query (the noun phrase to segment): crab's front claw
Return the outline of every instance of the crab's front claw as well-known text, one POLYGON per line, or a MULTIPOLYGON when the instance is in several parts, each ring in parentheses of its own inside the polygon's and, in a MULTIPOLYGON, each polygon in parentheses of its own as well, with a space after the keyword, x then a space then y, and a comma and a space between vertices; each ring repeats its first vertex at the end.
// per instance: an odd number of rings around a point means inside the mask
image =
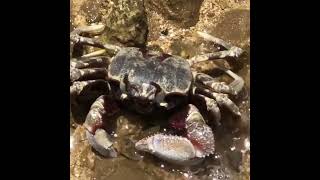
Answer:
POLYGON ((135 148, 138 150, 150 153, 160 158, 161 159, 173 164, 184 165, 194 165, 200 163, 203 159, 203 155, 202 151, 196 148, 191 142, 191 141, 184 137, 169 135, 157 134, 140 140, 135 144, 135 148))
POLYGON ((154 135, 143 139, 139 141, 135 144, 136 149, 143 151, 148 152, 162 159, 174 164, 185 165, 194 165, 200 163, 205 157, 210 155, 214 153, 215 149, 214 140, 214 136, 212 130, 205 122, 202 116, 197 108, 193 105, 189 104, 189 105, 179 112, 174 114, 169 121, 171 127, 177 130, 182 132, 185 137, 179 136, 159 134, 154 135))
POLYGON ((85 121, 84 126, 85 127, 87 132, 86 133, 89 144, 98 152, 102 155, 106 157, 116 157, 117 153, 114 147, 112 146, 113 144, 111 137, 107 132, 103 129, 105 121, 105 118, 109 117, 113 115, 119 111, 119 109, 115 103, 111 99, 104 95, 97 98, 97 99, 93 104, 87 116, 85 121))
POLYGON ((191 141, 194 146, 198 148, 203 152, 203 156, 207 156, 214 153, 215 151, 215 140, 214 135, 212 130, 206 123, 198 109, 194 106, 194 105, 190 104, 189 105, 179 112, 174 114, 170 119, 169 122, 171 126, 172 127, 176 129, 181 131, 182 130, 187 138, 191 141))

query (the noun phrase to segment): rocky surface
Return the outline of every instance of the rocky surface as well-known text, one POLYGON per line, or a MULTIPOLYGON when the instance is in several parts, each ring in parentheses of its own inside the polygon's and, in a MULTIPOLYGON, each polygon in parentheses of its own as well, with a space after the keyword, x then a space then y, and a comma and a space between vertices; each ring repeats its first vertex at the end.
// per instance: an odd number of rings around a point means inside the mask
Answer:
POLYGON ((144 7, 143 0, 137 0, 133 1, 129 0, 71 0, 72 9, 71 12, 71 21, 72 27, 77 27, 87 25, 94 23, 102 23, 106 25, 106 29, 102 37, 104 41, 119 42, 125 45, 130 46, 144 46, 147 38, 148 30, 147 23, 147 19, 144 7))

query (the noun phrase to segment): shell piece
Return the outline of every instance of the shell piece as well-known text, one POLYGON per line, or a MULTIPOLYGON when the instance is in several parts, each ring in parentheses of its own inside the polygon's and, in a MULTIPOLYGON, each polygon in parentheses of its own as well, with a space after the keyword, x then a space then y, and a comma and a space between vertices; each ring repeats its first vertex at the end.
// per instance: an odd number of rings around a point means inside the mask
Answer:
POLYGON ((135 144, 136 149, 143 151, 148 152, 164 160, 175 164, 186 165, 192 165, 198 163, 202 161, 197 157, 201 157, 203 156, 202 152, 195 148, 193 145, 187 138, 178 136, 159 134, 155 134, 155 135, 145 138, 139 141, 135 144))

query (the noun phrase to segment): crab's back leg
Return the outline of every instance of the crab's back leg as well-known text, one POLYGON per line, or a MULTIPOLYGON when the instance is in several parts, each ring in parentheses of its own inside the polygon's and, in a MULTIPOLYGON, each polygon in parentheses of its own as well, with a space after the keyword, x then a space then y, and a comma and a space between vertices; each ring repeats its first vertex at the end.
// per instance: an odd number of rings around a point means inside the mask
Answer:
POLYGON ((108 82, 104 80, 100 79, 97 80, 78 81, 77 81, 73 83, 70 87, 70 96, 72 100, 76 99, 78 96, 84 92, 91 92, 98 89, 99 91, 98 95, 107 94, 111 92, 111 88, 108 82), (100 88, 97 88, 98 87, 100 88))
POLYGON ((70 81, 72 82, 80 80, 100 79, 106 79, 107 75, 107 69, 105 68, 92 68, 84 69, 70 68, 70 81))
POLYGON ((220 93, 224 93, 234 95, 236 95, 243 89, 244 85, 244 81, 241 77, 234 73, 230 70, 226 70, 221 68, 219 68, 234 79, 230 84, 226 84, 225 82, 221 82, 214 78, 206 74, 202 73, 194 73, 194 78, 196 83, 199 83, 203 85, 208 88, 209 88, 215 92, 220 93))
POLYGON ((225 70, 223 69, 225 72, 226 73, 234 79, 234 81, 229 84, 229 88, 230 86, 234 91, 235 95, 236 95, 242 90, 244 86, 244 82, 243 78, 239 76, 230 70, 225 70))
POLYGON ((119 109, 115 101, 105 95, 103 95, 96 99, 96 100, 92 105, 88 114, 85 121, 84 126, 85 127, 87 132, 86 132, 89 144, 97 151, 102 155, 106 157, 116 157, 117 153, 113 146, 112 140, 110 135, 104 129, 107 118, 115 114, 119 111, 119 109))
POLYGON ((70 65, 71 67, 80 69, 87 68, 98 68, 107 67, 110 62, 110 58, 103 56, 98 56, 96 57, 88 57, 74 58, 70 59, 70 65))
POLYGON ((96 33, 100 33, 104 30, 105 26, 103 25, 94 25, 92 26, 86 26, 77 28, 73 30, 70 34, 70 56, 71 58, 73 53, 73 49, 75 45, 75 44, 79 42, 79 38, 82 33, 91 33, 95 32, 96 33))
POLYGON ((70 81, 72 82, 81 80, 100 79, 106 79, 107 77, 107 67, 109 63, 109 58, 105 57, 92 57, 90 58, 77 58, 79 59, 74 58, 70 60, 70 81))
POLYGON ((86 33, 89 34, 95 34, 100 33, 104 30, 105 26, 103 25, 92 25, 90 26, 85 26, 77 28, 70 33, 71 48, 73 48, 74 45, 78 43, 85 45, 87 45, 104 49, 114 51, 112 52, 116 52, 121 49, 120 48, 119 46, 109 44, 105 44, 100 41, 96 39, 82 36, 82 35, 86 33))
POLYGON ((212 90, 207 89, 199 87, 196 87, 194 91, 195 94, 200 94, 215 100, 218 104, 220 107, 224 107, 226 108, 235 115, 240 116, 241 116, 240 110, 238 106, 230 99, 229 98, 227 94, 213 92, 212 90))
POLYGON ((221 39, 215 37, 206 33, 202 32, 198 32, 199 37, 200 36, 206 40, 211 41, 218 45, 222 46, 226 50, 200 55, 195 56, 189 59, 188 60, 191 66, 195 64, 203 61, 219 59, 228 58, 238 58, 244 51, 240 48, 232 45, 226 42, 221 39))

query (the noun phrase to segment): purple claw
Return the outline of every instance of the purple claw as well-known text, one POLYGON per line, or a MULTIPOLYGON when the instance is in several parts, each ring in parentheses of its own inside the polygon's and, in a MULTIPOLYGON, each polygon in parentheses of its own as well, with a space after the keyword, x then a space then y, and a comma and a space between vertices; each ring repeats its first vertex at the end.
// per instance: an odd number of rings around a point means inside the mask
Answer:
POLYGON ((116 103, 106 96, 103 95, 98 98, 97 99, 93 104, 87 116, 84 126, 87 130, 86 134, 90 145, 97 151, 102 155, 106 157, 116 157, 117 153, 113 146, 112 147, 113 143, 112 140, 109 134, 103 129, 104 123, 104 118, 114 115, 115 113, 119 111, 119 109, 116 104, 116 103))
POLYGON ((207 125, 199 111, 194 105, 190 104, 184 109, 184 110, 173 115, 169 120, 171 127, 175 128, 179 130, 184 130, 186 134, 186 136, 193 144, 195 146, 202 150, 204 156, 207 156, 214 153, 215 149, 214 140, 214 136, 211 128, 207 125))

